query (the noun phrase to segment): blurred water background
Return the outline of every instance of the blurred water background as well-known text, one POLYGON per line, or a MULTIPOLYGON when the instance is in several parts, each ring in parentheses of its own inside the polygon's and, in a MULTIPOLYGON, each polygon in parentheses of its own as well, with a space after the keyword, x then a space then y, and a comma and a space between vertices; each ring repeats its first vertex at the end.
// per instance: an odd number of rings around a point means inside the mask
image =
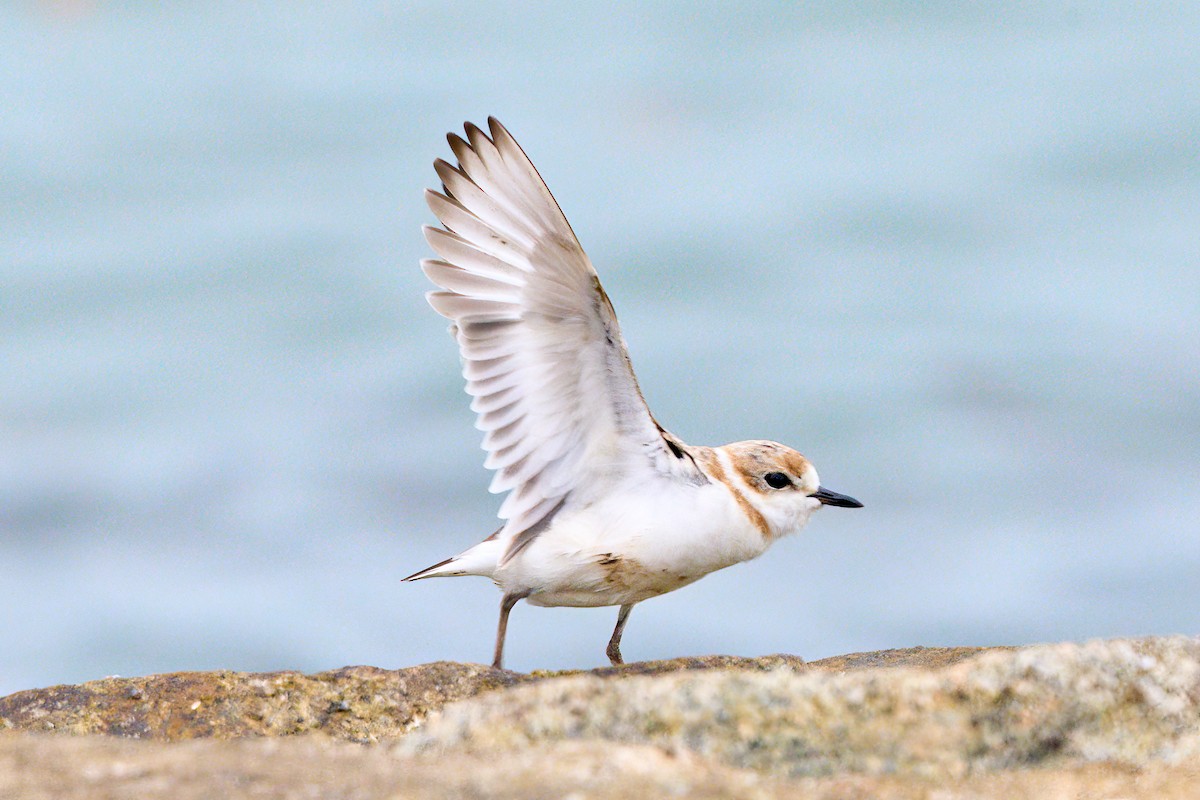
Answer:
MULTIPOLYGON (((693 444, 774 437, 812 457, 826 485, 865 501, 863 511, 827 510, 764 557, 637 607, 625 637, 626 658, 789 652, 811 658, 890 646, 1016 643, 1200 630, 1200 5, 1122 3, 744 3, 698 7, 680 3, 156 3, 78 2, 4 3, 0 16, 0 690, 182 669, 300 670, 490 658, 499 593, 483 578, 400 584, 397 580, 490 534, 496 509, 446 326, 425 304, 420 225, 433 220, 420 198, 448 130, 497 114, 533 156, 594 260, 618 309, 648 401, 664 424, 693 444)), ((509 629, 509 666, 520 670, 599 666, 616 611, 520 607, 509 629)))

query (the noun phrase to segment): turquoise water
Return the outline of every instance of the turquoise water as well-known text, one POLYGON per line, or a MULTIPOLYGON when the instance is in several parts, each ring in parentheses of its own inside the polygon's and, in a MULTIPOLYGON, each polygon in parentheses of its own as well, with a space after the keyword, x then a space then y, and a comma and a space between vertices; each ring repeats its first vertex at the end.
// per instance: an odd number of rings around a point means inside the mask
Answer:
MULTIPOLYGON (((828 510, 764 557, 637 607, 625 635, 626 658, 789 652, 811 658, 891 646, 1004 643, 1198 630, 1200 587, 1200 12, 1189 6, 996 4, 965 12, 958 4, 758 4, 694 15, 678 4, 493 4, 474 14, 435 4, 144 3, 12 3, 0 10, 0 648, 0 693, 53 683, 181 669, 314 670, 364 662, 392 668, 437 659, 488 660, 499 596, 484 579, 399 584, 398 578, 474 543, 495 528, 495 508, 445 323, 424 305, 421 189, 434 183, 431 159, 448 155, 444 132, 497 114, 537 162, 596 264, 618 309, 646 396, 663 424, 697 445, 764 436, 791 443, 815 461, 827 486, 865 501, 863 511, 828 510)), ((510 628, 508 664, 517 669, 598 666, 616 611, 517 607, 510 628)))

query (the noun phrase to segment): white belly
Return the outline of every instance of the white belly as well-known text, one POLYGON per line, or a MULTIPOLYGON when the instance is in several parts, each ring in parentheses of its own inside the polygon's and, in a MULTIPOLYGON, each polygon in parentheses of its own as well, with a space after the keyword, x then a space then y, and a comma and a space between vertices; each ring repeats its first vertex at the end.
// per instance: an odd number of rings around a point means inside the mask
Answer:
POLYGON ((505 566, 496 570, 493 577, 505 592, 530 592, 527 603, 544 606, 601 606, 634 603, 680 588, 716 570, 759 556, 771 541, 749 521, 723 487, 711 484, 701 487, 681 486, 653 492, 620 492, 620 502, 605 498, 581 508, 563 508, 550 526, 505 566))

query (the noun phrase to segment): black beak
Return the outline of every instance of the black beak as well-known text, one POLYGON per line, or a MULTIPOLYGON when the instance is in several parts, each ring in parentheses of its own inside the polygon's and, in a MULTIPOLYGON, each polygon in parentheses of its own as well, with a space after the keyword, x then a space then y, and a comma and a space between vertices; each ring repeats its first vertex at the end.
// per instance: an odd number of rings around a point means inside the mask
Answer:
POLYGON ((864 505, 854 498, 819 487, 817 491, 808 496, 818 499, 824 505, 852 508, 860 508, 864 505))

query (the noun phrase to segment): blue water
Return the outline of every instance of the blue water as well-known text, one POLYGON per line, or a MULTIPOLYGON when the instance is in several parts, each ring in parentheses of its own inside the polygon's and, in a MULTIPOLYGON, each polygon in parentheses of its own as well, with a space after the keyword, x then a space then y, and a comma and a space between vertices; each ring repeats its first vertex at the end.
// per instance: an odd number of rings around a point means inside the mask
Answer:
MULTIPOLYGON (((495 113, 517 135, 553 188, 616 302, 646 396, 662 423, 693 444, 771 437, 795 445, 817 464, 825 485, 865 501, 863 511, 829 510, 763 557, 636 608, 624 638, 627 658, 789 652, 811 658, 889 646, 1010 643, 1200 630, 1200 44, 1197 5, 1081 4, 749 4, 694 13, 674 3, 493 4, 468 14, 451 4, 113 3, 6 3, 0 18, 0 692, 100 677, 189 669, 299 670, 489 658, 499 594, 482 578, 399 584, 398 578, 474 543, 495 528, 495 508, 445 322, 424 305, 422 196, 448 130, 495 113)), ((509 666, 521 669, 599 666, 616 611, 517 607, 510 629, 509 666)))

